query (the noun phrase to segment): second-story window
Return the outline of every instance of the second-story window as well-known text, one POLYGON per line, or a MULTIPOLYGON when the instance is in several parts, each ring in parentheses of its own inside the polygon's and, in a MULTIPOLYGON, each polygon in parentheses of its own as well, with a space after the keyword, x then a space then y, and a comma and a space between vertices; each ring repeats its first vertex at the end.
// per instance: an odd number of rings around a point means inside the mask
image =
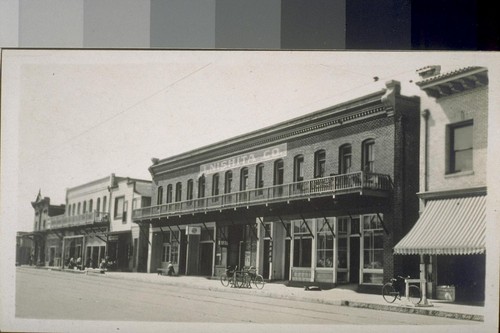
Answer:
POLYGON ((188 200, 188 201, 193 199, 193 180, 191 179, 189 179, 187 183, 187 189, 186 200, 188 200))
POLYGON ((224 193, 231 193, 231 191, 233 176, 232 171, 227 171, 225 174, 224 189, 224 193))
POLYGON ((205 196, 205 190, 206 186, 205 181, 205 176, 201 176, 199 179, 198 184, 198 198, 204 198, 205 196))
POLYGON ((248 186, 248 168, 242 168, 240 174, 240 191, 244 191, 247 190, 248 186))
POLYGON ((78 203, 77 210, 77 215, 80 215, 81 209, 81 203, 78 203))
POLYGON ((168 184, 170 185, 167 185, 166 196, 166 203, 171 203, 172 201, 173 195, 172 184, 168 184))
POLYGON ((99 198, 97 198, 96 204, 96 208, 97 212, 101 212, 101 206, 100 208, 101 199, 99 198))
POLYGON ((216 196, 219 195, 219 173, 218 175, 217 173, 212 176, 212 196, 216 196))
POLYGON ((161 186, 159 186, 157 190, 157 205, 161 205, 163 202, 163 187, 161 186))
POLYGON ((316 178, 320 178, 325 177, 326 167, 326 155, 325 150, 320 150, 316 152, 315 151, 314 162, 314 177, 316 178))
POLYGON ((103 212, 107 212, 108 211, 107 202, 107 198, 105 195, 103 198, 103 206, 102 210, 103 212))
POLYGON ((473 121, 468 121, 457 124, 449 125, 448 130, 449 151, 448 156, 449 164, 448 173, 454 173, 473 170, 473 121))
POLYGON ((182 184, 183 183, 180 182, 176 183, 176 188, 175 201, 178 202, 182 200, 182 184))
POLYGON ((339 150, 339 173, 342 174, 350 173, 351 171, 352 157, 352 149, 350 144, 346 144, 346 145, 341 146, 339 150))
POLYGON ((86 202, 85 200, 83 203, 83 209, 82 213, 86 213, 87 212, 86 207, 87 209, 86 202))
POLYGON ((274 185, 280 185, 284 183, 284 163, 282 159, 278 159, 280 160, 275 161, 274 166, 274 185))
POLYGON ((116 199, 115 197, 114 214, 114 219, 121 219, 123 216, 124 208, 124 204, 125 200, 124 197, 117 197, 116 199))
POLYGON ((303 155, 296 155, 294 159, 294 182, 299 182, 304 180, 304 159, 303 155))
POLYGON ((89 202, 89 212, 92 212, 93 210, 93 202, 92 198, 89 202))
POLYGON ((256 180, 255 187, 258 188, 263 188, 264 186, 264 174, 263 176, 264 170, 264 165, 262 164, 258 164, 256 167, 256 180))
POLYGON ((374 157, 375 159, 374 150, 374 140, 372 139, 368 139, 370 140, 365 140, 362 145, 362 170, 366 172, 373 172, 375 171, 374 166, 374 157))

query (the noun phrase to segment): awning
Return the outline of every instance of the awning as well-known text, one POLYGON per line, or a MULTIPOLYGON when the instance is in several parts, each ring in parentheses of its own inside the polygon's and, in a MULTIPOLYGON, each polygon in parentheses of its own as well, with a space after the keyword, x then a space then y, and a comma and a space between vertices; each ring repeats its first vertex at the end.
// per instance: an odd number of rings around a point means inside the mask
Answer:
POLYGON ((472 196, 464 197, 432 200, 428 201, 424 211, 414 226, 410 231, 394 248, 394 254, 411 255, 421 254, 436 255, 456 255, 481 254, 485 252, 486 205, 486 196, 472 196))

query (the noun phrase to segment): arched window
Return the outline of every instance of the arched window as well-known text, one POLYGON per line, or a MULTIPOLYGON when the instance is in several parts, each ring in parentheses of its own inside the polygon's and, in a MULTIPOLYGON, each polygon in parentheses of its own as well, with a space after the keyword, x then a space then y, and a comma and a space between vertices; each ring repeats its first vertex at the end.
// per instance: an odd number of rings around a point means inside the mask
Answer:
POLYGON ((352 167, 352 149, 350 144, 345 144, 339 148, 339 173, 342 174, 350 173, 352 170, 351 165, 352 167))
POLYGON ((198 183, 198 198, 204 198, 205 196, 205 188, 206 186, 205 181, 205 177, 204 175, 200 177, 198 183))
POLYGON ((233 175, 232 171, 227 171, 225 174, 224 189, 224 193, 231 193, 231 189, 232 185, 233 175))
POLYGON ((304 156, 302 155, 298 155, 294 157, 294 182, 299 182, 304 180, 304 156))
POLYGON ((280 185, 284 183, 284 163, 282 159, 281 159, 274 161, 274 182, 273 180, 274 185, 280 185))
POLYGON ((320 178, 325 177, 326 171, 326 154, 325 150, 319 150, 315 152, 314 159, 314 177, 316 178, 320 178))
POLYGON ((178 202, 182 200, 182 184, 183 183, 180 182, 176 183, 176 188, 175 201, 178 202))
MULTIPOLYGON (((264 164, 259 164, 256 166, 256 170, 255 187, 258 188, 263 188, 264 186, 264 180, 263 176, 264 170, 264 164)), ((257 193, 262 194, 261 190, 257 193)))
POLYGON ((219 195, 219 174, 217 173, 212 176, 212 196, 216 196, 219 195))
POLYGON ((93 201, 91 198, 89 201, 89 212, 92 212, 93 210, 93 201))
POLYGON ((81 208, 81 204, 79 201, 77 208, 77 215, 80 215, 81 208))
POLYGON ((191 179, 189 179, 187 183, 187 194, 186 199, 188 200, 192 200, 193 198, 193 180, 191 179))
POLYGON ((96 204, 96 208, 97 212, 101 212, 100 199, 101 198, 97 198, 96 204))
POLYGON ((102 210, 103 212, 107 212, 108 211, 107 202, 107 198, 105 195, 103 198, 102 210))
POLYGON ((172 184, 168 184, 167 186, 166 199, 166 203, 171 203, 172 201, 173 195, 173 191, 172 187, 173 188, 172 184))
POLYGON ((85 200, 83 203, 83 208, 82 213, 86 213, 86 207, 87 209, 86 202, 85 200))
POLYGON ((248 168, 244 167, 246 168, 242 168, 240 172, 240 191, 244 191, 247 190, 248 186, 248 168))
POLYGON ((361 170, 367 172, 375 172, 374 163, 375 154, 374 149, 375 141, 372 139, 367 139, 369 140, 365 140, 362 144, 362 165, 361 170))
POLYGON ((161 205, 163 202, 163 187, 161 186, 159 186, 157 190, 157 205, 161 205))

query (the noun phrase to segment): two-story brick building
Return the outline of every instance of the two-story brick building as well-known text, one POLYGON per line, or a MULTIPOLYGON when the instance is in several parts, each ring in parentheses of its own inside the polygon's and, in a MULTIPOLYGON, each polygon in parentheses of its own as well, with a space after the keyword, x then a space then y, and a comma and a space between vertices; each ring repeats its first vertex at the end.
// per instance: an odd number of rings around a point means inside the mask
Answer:
POLYGON ((419 98, 400 95, 400 82, 390 81, 383 90, 297 118, 175 156, 162 159, 154 159, 150 170, 153 180, 153 205, 133 211, 133 219, 149 237, 148 271, 153 272, 171 261, 180 274, 219 276, 227 266, 254 266, 266 279, 291 281, 301 283, 355 283, 364 286, 379 286, 396 271, 407 270, 400 258, 392 256, 392 249, 418 218, 418 200, 415 194, 418 190, 419 98))
MULTIPOLYGON (((151 181, 119 177, 112 174, 110 176, 66 189, 66 205, 57 206, 59 215, 50 213, 50 199, 38 196, 36 201, 32 203, 35 210, 35 255, 40 258, 40 265, 60 267, 67 267, 71 257, 75 262, 79 259, 81 268, 86 267, 94 268, 98 267, 101 260, 107 258, 113 269, 129 271, 130 270, 140 271, 139 258, 147 253, 140 241, 141 237, 139 233, 140 229, 132 222, 130 210, 151 205, 151 181), (48 215, 44 218, 41 214, 46 211, 48 215), (144 254, 140 253, 141 244, 143 249, 144 254)), ((142 240, 146 240, 143 235, 142 240)))
MULTIPOLYGON (((440 73, 440 66, 428 66, 417 71, 422 78, 417 84, 423 92, 421 98, 420 187, 419 193, 421 214, 419 220, 408 234, 395 247, 395 254, 421 257, 421 277, 427 280, 427 291, 430 296, 436 297, 441 286, 451 286, 455 288, 456 300, 484 300, 485 279, 486 227, 486 208, 487 188, 486 183, 488 124, 488 70, 483 67, 466 67, 446 73, 440 73)), ((448 298, 452 298, 453 291, 449 290, 448 298)))

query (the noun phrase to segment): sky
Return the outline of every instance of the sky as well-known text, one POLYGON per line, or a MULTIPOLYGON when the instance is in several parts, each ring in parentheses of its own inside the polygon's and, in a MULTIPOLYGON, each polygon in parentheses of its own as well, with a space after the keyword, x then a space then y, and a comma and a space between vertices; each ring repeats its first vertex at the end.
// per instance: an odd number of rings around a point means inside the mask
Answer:
POLYGON ((485 65, 483 57, 466 56, 462 53, 441 52, 431 53, 403 52, 261 51, 71 50, 3 50, 2 59, 2 149, 10 152, 4 161, 2 176, 12 183, 7 196, 15 195, 11 207, 15 208, 13 230, 33 230, 33 210, 30 204, 39 191, 56 205, 65 203, 65 189, 114 174, 119 176, 151 180, 148 170, 152 158, 165 158, 271 125, 383 89, 388 79, 401 81, 403 95, 418 95, 416 69, 431 65, 441 65, 444 71, 470 65, 485 65))

